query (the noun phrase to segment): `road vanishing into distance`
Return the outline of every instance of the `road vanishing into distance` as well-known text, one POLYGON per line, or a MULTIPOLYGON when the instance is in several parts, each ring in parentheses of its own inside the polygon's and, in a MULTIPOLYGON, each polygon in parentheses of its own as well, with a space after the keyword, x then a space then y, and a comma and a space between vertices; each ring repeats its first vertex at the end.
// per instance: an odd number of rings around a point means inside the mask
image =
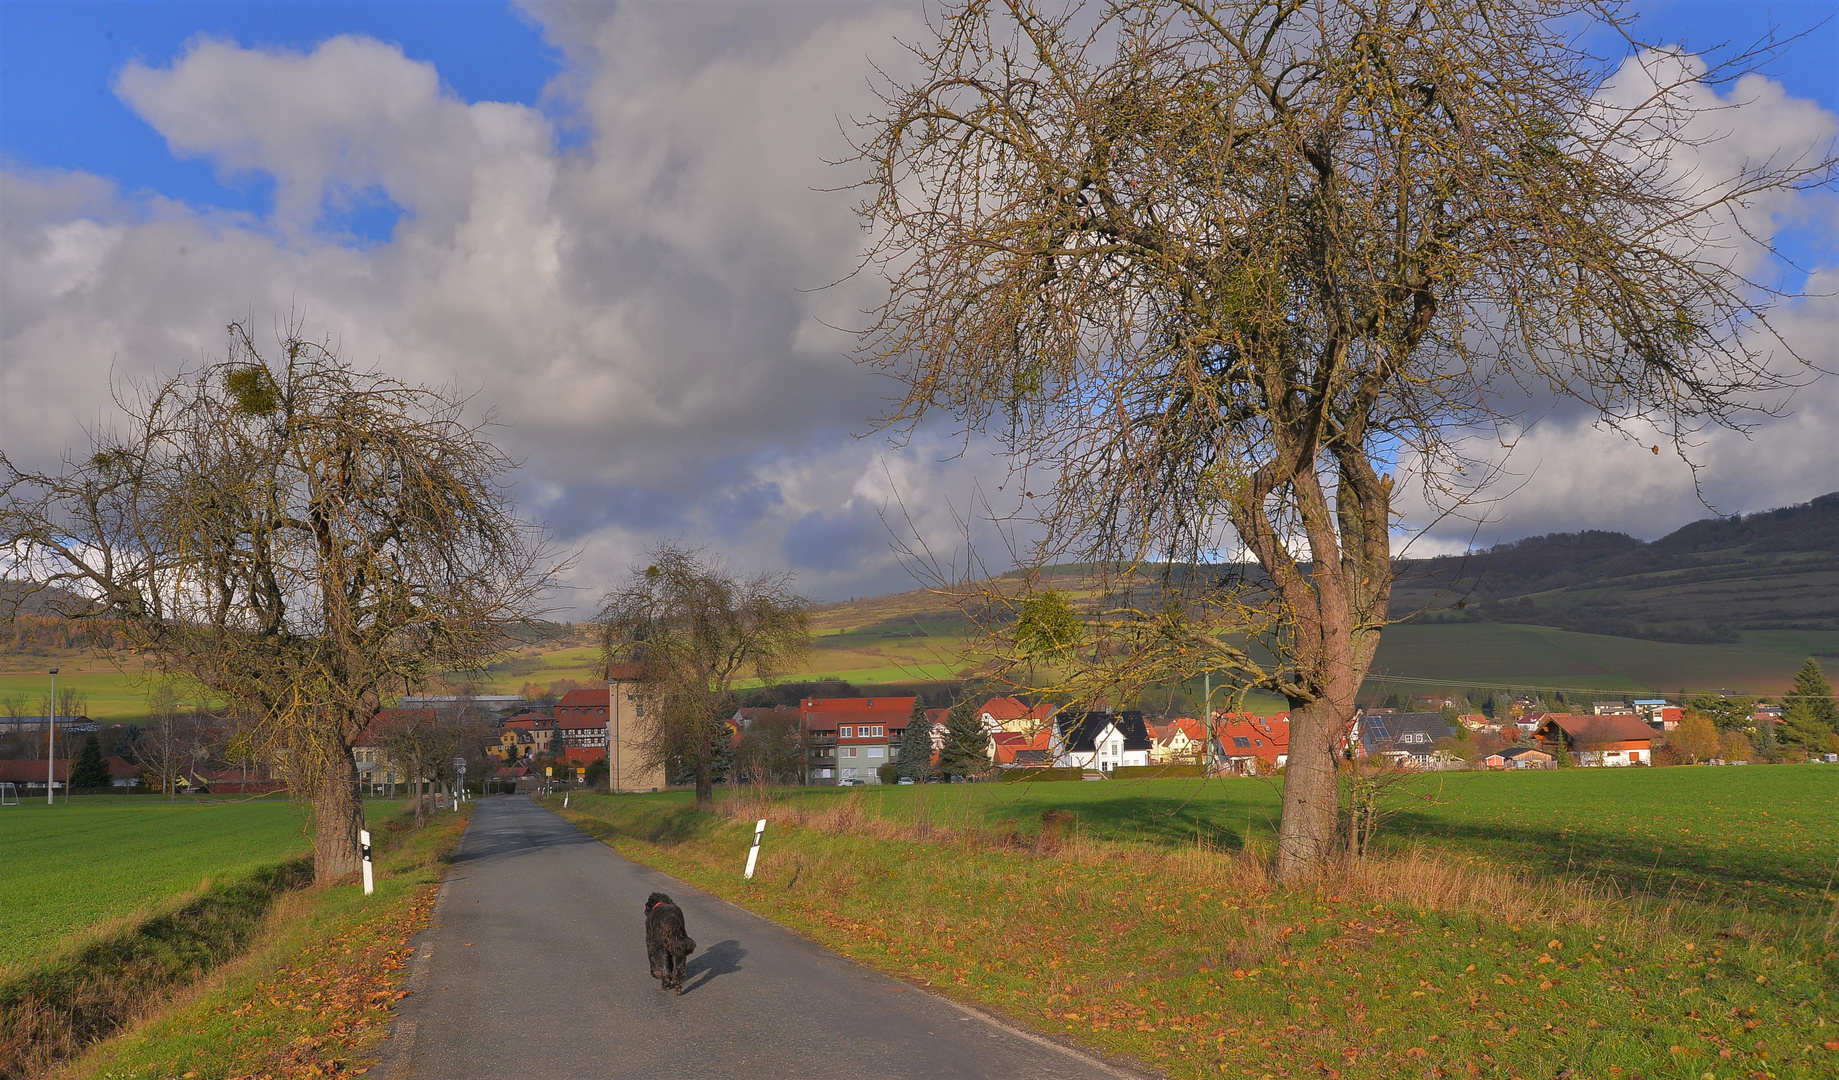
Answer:
POLYGON ((1075 1080, 1135 1076, 1045 1039, 1021 1032, 849 961, 775 924, 625 858, 523 795, 480 800, 450 870, 445 893, 411 963, 410 988, 384 1052, 385 1080, 615 1080, 976 1077, 1075 1080), (680 905, 698 949, 689 961, 685 994, 667 994, 649 974, 642 929, 642 903, 653 890, 668 892, 680 905))

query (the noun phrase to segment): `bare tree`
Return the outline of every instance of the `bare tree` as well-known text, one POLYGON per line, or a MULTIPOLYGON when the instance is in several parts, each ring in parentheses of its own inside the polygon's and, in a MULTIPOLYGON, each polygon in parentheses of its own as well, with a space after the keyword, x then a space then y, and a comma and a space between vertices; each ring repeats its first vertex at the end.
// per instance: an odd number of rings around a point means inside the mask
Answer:
POLYGON ((743 776, 759 787, 774 783, 794 783, 802 776, 806 750, 801 717, 795 710, 762 710, 743 733, 736 754, 736 780, 743 776))
POLYGON ((425 826, 428 810, 429 784, 453 778, 452 760, 463 747, 471 725, 470 718, 456 710, 422 709, 397 709, 380 713, 378 729, 374 733, 382 750, 398 772, 404 775, 415 787, 415 820, 417 827, 425 826))
POLYGON ((186 775, 188 767, 196 755, 196 745, 199 741, 196 718, 186 714, 169 686, 159 686, 149 697, 149 723, 142 732, 136 751, 144 783, 157 786, 163 794, 176 798, 180 779, 186 775))
POLYGON ((694 773, 698 805, 712 802, 715 766, 730 736, 727 719, 736 709, 735 680, 747 675, 770 683, 803 655, 809 644, 808 601, 793 591, 790 575, 762 573, 742 578, 698 551, 664 540, 648 551, 648 565, 633 568, 628 584, 606 598, 601 611, 603 655, 607 663, 639 663, 653 703, 646 711, 645 752, 651 765, 694 773))
POLYGON ((8 719, 8 728, 4 743, 8 750, 7 756, 17 756, 29 759, 38 759, 36 748, 38 740, 25 731, 25 719, 31 715, 30 699, 23 693, 13 693, 0 700, 0 713, 8 719))
MULTIPOLYGON (((1651 423, 1681 447, 1703 425, 1741 425, 1748 402, 1793 380, 1762 315, 1781 295, 1741 269, 1771 242, 1753 229, 1772 195, 1833 180, 1831 150, 1744 163, 1726 176, 1692 165, 1697 143, 1718 138, 1714 81, 1692 58, 1637 48, 1613 71, 1578 45, 1580 19, 1626 36, 1631 16, 1614 0, 1130 0, 1038 8, 1025 0, 948 0, 913 53, 923 71, 912 83, 890 83, 858 146, 869 195, 862 208, 890 293, 864 334, 864 360, 905 382, 906 395, 882 420, 901 429, 939 411, 1005 440, 1046 537, 1027 564, 1090 560, 1101 576, 1073 662, 1056 676, 1067 697, 1221 671, 1287 698, 1293 722, 1276 866, 1287 877, 1325 866, 1335 842, 1337 757, 1389 612, 1398 474, 1413 471, 1435 509, 1475 499, 1498 464, 1468 449, 1510 442, 1539 399, 1580 400, 1612 427, 1651 423), (1256 572, 1170 571, 1242 557, 1256 572)), ((1011 627, 1031 592, 1022 588, 975 598, 1011 627)), ((1015 671, 1033 658, 1013 648, 1003 659, 1015 671)))
POLYGON ((329 881, 356 870, 361 809, 350 740, 385 700, 481 662, 502 648, 507 629, 525 620, 556 569, 539 535, 517 517, 502 479, 513 465, 463 413, 464 402, 451 394, 356 370, 328 343, 306 340, 297 324, 282 328, 279 354, 264 356, 246 325, 232 324, 227 358, 157 383, 124 404, 131 423, 124 434, 95 433, 90 452, 52 473, 30 473, 0 455, 0 551, 59 615, 111 618, 133 649, 150 654, 161 671, 185 679, 257 719, 255 729, 294 793, 314 808, 316 876, 329 881))

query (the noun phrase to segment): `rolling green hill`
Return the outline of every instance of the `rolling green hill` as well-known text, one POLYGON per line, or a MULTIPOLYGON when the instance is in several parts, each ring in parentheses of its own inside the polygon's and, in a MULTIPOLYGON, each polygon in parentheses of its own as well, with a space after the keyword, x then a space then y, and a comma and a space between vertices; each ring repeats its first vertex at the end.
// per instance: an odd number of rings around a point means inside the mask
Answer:
MULTIPOLYGON (((1689 643, 1740 643, 1754 632, 1839 632, 1839 492, 1799 505, 1745 516, 1699 520, 1649 544, 1619 533, 1590 532, 1533 537, 1466 556, 1410 562, 1401 567, 1392 615, 1420 622, 1487 621, 1542 625, 1611 636, 1689 643)), ((1839 651, 1828 639, 1823 648, 1839 651)))
MULTIPOLYGON (((1466 556, 1402 562, 1392 612, 1402 622, 1386 631, 1370 685, 1410 692, 1466 689, 1549 689, 1665 693, 1725 689, 1754 694, 1780 694, 1808 655, 1823 657, 1829 671, 1839 676, 1839 492, 1796 506, 1746 516, 1696 521, 1650 544, 1620 533, 1590 532, 1533 537, 1466 556)), ((901 687, 955 682, 975 672, 970 628, 946 599, 918 591, 818 605, 813 611, 814 644, 807 662, 790 680, 840 679, 861 687, 901 687)), ((41 694, 44 666, 64 658, 68 678, 88 694, 94 717, 127 719, 144 715, 146 687, 134 663, 119 672, 100 656, 99 642, 62 638, 56 627, 39 627, 0 651, 0 692, 41 694)), ((551 627, 547 640, 520 647, 487 670, 475 685, 481 692, 504 693, 596 679, 599 663, 588 627, 551 627)))

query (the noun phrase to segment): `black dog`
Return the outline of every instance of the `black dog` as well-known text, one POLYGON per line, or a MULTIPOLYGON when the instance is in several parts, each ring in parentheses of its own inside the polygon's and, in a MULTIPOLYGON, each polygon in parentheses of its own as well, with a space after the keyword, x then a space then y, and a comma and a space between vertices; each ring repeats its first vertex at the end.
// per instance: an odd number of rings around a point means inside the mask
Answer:
POLYGON ((666 894, 653 892, 645 903, 646 940, 652 976, 661 980, 663 989, 683 992, 686 960, 696 947, 694 942, 687 934, 681 908, 666 894))

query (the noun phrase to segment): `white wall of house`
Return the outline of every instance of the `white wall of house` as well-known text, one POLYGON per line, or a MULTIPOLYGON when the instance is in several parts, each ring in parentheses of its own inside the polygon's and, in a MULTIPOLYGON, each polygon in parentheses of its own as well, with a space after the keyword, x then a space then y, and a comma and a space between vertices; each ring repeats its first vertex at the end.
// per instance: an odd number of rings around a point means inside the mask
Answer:
POLYGON ((1582 751, 1578 753, 1579 764, 1588 767, 1623 767, 1651 764, 1650 751, 1643 749, 1628 749, 1629 750, 1582 751))

